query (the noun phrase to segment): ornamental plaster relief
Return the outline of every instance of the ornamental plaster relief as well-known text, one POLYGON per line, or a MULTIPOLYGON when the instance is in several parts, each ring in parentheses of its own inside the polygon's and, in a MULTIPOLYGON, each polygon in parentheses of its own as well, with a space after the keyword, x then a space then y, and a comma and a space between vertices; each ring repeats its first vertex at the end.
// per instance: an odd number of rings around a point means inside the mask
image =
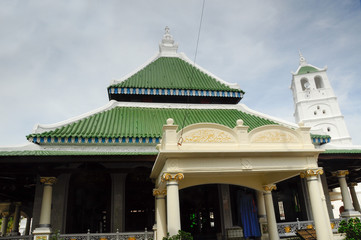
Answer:
POLYGON ((241 158, 243 159, 240 159, 240 163, 242 170, 252 170, 253 168, 252 163, 252 159, 248 158, 250 159, 244 158, 246 159, 241 158))
POLYGON ((300 142, 298 138, 295 135, 288 132, 282 131, 276 129, 274 130, 268 130, 257 133, 254 134, 251 138, 251 142, 254 143, 298 143, 300 142))
POLYGON ((233 143, 236 141, 235 140, 232 135, 224 131, 223 131, 216 129, 200 129, 198 130, 189 132, 183 137, 184 141, 182 142, 187 143, 233 143))

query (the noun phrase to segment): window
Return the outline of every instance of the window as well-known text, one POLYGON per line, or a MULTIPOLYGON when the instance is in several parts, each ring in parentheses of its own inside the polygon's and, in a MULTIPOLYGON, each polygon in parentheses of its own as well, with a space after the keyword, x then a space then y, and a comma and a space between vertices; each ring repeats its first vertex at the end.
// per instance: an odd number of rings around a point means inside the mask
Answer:
POLYGON ((301 82, 302 90, 304 91, 309 89, 310 88, 310 84, 308 80, 309 79, 303 78, 302 77, 301 82))
POLYGON ((317 89, 322 88, 324 88, 323 81, 321 77, 319 76, 317 76, 313 79, 315 80, 315 84, 317 89))

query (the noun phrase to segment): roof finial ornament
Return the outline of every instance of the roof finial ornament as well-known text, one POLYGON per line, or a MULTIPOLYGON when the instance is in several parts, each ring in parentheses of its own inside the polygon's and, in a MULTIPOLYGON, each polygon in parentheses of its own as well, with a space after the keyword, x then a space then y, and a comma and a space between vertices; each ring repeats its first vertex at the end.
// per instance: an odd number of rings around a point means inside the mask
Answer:
POLYGON ((165 28, 165 34, 164 34, 161 42, 159 45, 160 54, 163 56, 176 56, 177 54, 178 44, 174 42, 173 36, 170 33, 170 29, 167 25, 165 28))
POLYGON ((300 66, 304 66, 308 64, 307 63, 301 52, 301 50, 299 50, 300 62, 300 66))

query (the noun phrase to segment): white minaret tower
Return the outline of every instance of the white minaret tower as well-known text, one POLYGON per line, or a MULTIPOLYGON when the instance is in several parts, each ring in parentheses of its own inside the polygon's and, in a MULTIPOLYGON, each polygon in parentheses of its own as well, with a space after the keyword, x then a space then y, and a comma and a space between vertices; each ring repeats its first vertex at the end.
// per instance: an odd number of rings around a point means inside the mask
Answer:
POLYGON ((326 73, 327 67, 321 69, 307 63, 300 51, 300 63, 296 73, 292 73, 292 80, 291 89, 293 93, 295 111, 294 115, 296 123, 303 122, 307 126, 311 127, 311 130, 315 130, 320 129, 327 134, 331 136, 331 143, 337 144, 348 145, 352 145, 352 140, 348 132, 344 118, 340 110, 339 105, 326 73))

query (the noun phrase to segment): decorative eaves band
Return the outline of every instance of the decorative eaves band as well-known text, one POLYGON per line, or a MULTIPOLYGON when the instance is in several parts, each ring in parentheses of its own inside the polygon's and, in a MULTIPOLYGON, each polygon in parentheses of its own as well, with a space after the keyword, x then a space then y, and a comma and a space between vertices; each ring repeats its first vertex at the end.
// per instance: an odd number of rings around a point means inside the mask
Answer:
POLYGON ((321 144, 329 143, 331 139, 330 137, 328 138, 323 138, 313 137, 311 134, 312 141, 314 144, 318 144, 323 145, 321 144))
POLYGON ((149 95, 153 95, 176 96, 189 96, 212 97, 231 97, 242 98, 243 96, 243 92, 222 91, 204 90, 196 90, 174 89, 162 89, 154 88, 156 89, 150 88, 124 88, 110 87, 108 90, 109 94, 126 94, 149 95))
POLYGON ((132 138, 126 137, 113 138, 111 137, 107 138, 103 137, 93 137, 89 138, 77 137, 30 137, 29 140, 30 142, 44 144, 49 143, 54 144, 133 144, 131 143, 138 144, 156 144, 160 143, 160 138, 152 137, 142 138, 136 137, 132 138))

